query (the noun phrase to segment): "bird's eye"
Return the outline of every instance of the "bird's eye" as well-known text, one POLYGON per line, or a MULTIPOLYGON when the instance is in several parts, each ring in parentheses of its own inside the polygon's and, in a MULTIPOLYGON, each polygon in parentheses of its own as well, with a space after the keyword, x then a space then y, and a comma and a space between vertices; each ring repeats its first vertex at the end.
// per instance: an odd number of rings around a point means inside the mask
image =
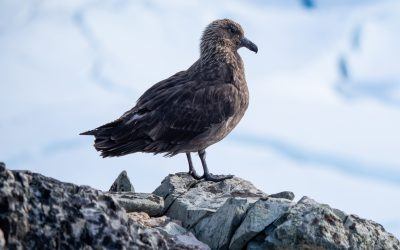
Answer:
POLYGON ((234 34, 238 31, 233 27, 230 27, 228 28, 230 33, 233 34, 234 34))

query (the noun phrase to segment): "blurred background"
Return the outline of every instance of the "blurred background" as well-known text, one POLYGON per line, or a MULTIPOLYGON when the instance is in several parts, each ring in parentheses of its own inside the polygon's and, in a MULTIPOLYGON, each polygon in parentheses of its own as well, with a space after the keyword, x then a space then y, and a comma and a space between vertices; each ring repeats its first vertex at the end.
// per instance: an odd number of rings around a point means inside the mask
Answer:
MULTIPOLYGON (((146 154, 135 154, 120 158, 102 159, 92 146, 92 138, 77 134, 113 120, 132 107, 140 95, 154 83, 190 66, 199 56, 199 39, 205 26, 214 19, 231 18, 242 25, 248 37, 260 47, 258 55, 242 48, 240 52, 244 61, 251 98, 249 109, 239 126, 224 140, 208 149, 208 163, 213 173, 230 173, 249 180, 264 191, 270 193, 292 190, 298 199, 305 195, 343 210, 378 221, 389 231, 400 237, 400 62, 400 2, 385 0, 358 0, 192 1, 180 0, 174 1, 76 0, 72 1, 20 0, 0 0, 0 160, 5 162, 10 169, 27 169, 68 182, 89 185, 106 191, 120 172, 125 169, 138 192, 152 192, 167 174, 187 170, 187 163, 184 155, 168 158, 146 154)), ((200 163, 196 157, 196 167, 201 170, 200 163)))

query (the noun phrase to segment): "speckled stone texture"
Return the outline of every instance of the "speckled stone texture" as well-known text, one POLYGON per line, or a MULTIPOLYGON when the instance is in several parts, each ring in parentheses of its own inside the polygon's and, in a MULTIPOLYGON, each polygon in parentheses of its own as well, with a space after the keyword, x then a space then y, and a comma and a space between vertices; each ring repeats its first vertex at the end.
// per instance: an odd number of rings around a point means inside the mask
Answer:
POLYGON ((0 249, 194 249, 179 242, 157 230, 146 228, 129 219, 125 211, 113 198, 87 186, 79 186, 58 181, 38 174, 25 171, 11 171, 6 169, 4 164, 0 164, 0 249))

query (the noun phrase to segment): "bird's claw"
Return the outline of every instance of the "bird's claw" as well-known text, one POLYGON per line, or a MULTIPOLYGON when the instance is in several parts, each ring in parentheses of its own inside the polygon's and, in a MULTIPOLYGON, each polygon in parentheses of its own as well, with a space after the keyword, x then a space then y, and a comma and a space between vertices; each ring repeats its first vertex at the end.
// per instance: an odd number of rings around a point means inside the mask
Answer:
POLYGON ((210 174, 206 174, 202 177, 207 181, 219 182, 224 180, 233 178, 235 176, 231 175, 215 175, 208 173, 210 174))
POLYGON ((199 180, 203 179, 206 181, 219 182, 224 180, 233 178, 235 176, 231 175, 218 175, 210 174, 205 174, 201 176, 196 173, 196 171, 189 171, 189 173, 194 179, 199 180))
POLYGON ((199 180, 203 178, 204 177, 199 175, 195 172, 197 171, 189 171, 189 173, 194 179, 199 180))

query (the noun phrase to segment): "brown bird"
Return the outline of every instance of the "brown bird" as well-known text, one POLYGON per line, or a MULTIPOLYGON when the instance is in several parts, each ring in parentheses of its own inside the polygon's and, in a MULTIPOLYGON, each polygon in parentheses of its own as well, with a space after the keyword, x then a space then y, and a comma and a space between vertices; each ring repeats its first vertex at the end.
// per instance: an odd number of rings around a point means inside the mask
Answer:
POLYGON ((95 136, 94 147, 105 157, 120 156, 136 152, 163 153, 167 156, 173 156, 179 153, 186 153, 189 166, 189 172, 194 178, 212 181, 220 181, 234 176, 230 175, 214 175, 209 172, 205 159, 205 149, 227 136, 242 118, 248 106, 249 100, 249 95, 244 73, 243 61, 237 51, 241 46, 257 53, 258 47, 245 37, 242 27, 237 23, 229 19, 215 20, 206 27, 201 38, 200 51, 200 57, 191 67, 155 84, 142 95, 132 109, 126 112, 117 120, 81 134, 95 136), (198 152, 204 171, 202 176, 198 175, 193 166, 190 153, 198 152))

